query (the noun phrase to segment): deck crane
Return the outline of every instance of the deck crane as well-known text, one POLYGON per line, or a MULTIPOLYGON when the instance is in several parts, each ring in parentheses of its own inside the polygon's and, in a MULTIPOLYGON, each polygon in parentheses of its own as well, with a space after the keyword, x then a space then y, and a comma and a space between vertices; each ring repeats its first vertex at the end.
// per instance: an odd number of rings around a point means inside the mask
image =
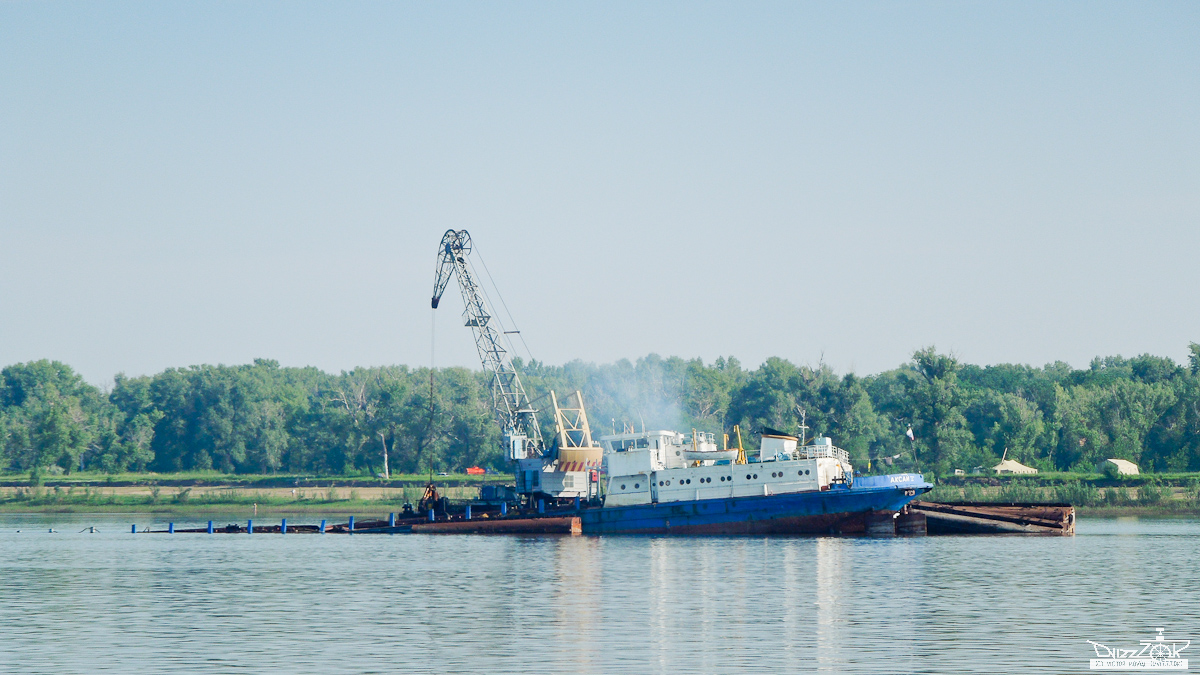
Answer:
POLYGON ((494 412, 501 429, 506 458, 517 465, 515 472, 518 493, 529 498, 572 499, 576 497, 590 499, 598 496, 598 473, 602 459, 602 450, 591 438, 581 394, 575 391, 576 407, 567 407, 570 396, 561 405, 551 391, 555 412, 556 439, 551 449, 546 447, 534 409, 508 352, 501 343, 501 333, 493 324, 493 311, 471 273, 466 259, 473 245, 467 230, 446 230, 441 242, 431 305, 436 310, 451 276, 457 279, 464 304, 464 324, 472 329, 479 357, 485 369, 490 372, 494 412))
POLYGON ((466 258, 473 246, 467 230, 456 231, 452 229, 446 232, 442 239, 431 307, 437 309, 442 295, 452 275, 456 277, 464 303, 464 322, 473 332, 479 357, 485 368, 492 374, 493 409, 503 431, 506 456, 511 462, 542 454, 544 445, 535 410, 531 406, 518 374, 507 351, 501 344, 500 332, 492 325, 491 309, 469 270, 466 258))

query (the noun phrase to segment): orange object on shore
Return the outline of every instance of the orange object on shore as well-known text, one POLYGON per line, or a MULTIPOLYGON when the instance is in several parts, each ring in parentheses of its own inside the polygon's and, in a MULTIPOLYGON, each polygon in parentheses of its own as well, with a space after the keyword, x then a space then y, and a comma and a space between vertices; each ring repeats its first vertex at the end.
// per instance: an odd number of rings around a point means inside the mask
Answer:
POLYGON ((481 468, 477 466, 473 466, 466 469, 466 473, 469 475, 482 475, 486 473, 485 469, 481 468))

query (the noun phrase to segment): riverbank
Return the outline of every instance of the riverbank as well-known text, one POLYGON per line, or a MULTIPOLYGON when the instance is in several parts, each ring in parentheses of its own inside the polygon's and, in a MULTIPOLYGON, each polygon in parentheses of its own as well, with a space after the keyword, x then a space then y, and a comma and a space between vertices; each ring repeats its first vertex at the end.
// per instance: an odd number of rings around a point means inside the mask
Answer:
MULTIPOLYGON (((68 476, 46 476, 41 485, 30 485, 28 475, 0 474, 0 513, 104 513, 145 512, 182 515, 224 514, 237 515, 306 513, 338 515, 399 512, 405 503, 417 504, 431 480, 441 494, 453 501, 477 500, 481 486, 511 484, 512 476, 505 474, 394 475, 388 480, 370 476, 232 475, 208 472, 169 474, 139 473, 110 475, 78 472, 68 476)), ((1200 515, 1200 486, 1193 475, 1145 475, 1115 479, 1063 475, 1028 477, 946 477, 923 499, 944 502, 1061 503, 1074 505, 1081 517, 1200 515)))
POLYGON ((440 494, 454 501, 476 499, 482 485, 508 483, 513 477, 504 474, 466 475, 393 474, 388 480, 367 475, 351 476, 315 476, 295 474, 231 475, 214 472, 97 474, 76 472, 70 475, 46 476, 32 486, 28 475, 0 474, 0 513, 119 513, 130 512, 186 515, 275 513, 354 514, 399 512, 405 503, 417 504, 427 484, 433 481, 440 494))
POLYGON ((109 503, 56 503, 8 502, 0 503, 0 514, 107 514, 130 513, 179 516, 184 517, 227 516, 240 518, 269 515, 310 514, 314 516, 327 515, 382 515, 399 512, 403 506, 377 501, 345 501, 325 504, 307 503, 249 503, 192 503, 186 504, 133 502, 109 503))
POLYGON ((217 472, 145 473, 128 473, 106 474, 91 472, 75 472, 69 475, 43 475, 32 482, 29 474, 0 473, 0 488, 42 487, 48 489, 96 489, 138 486, 167 488, 208 487, 214 486, 264 489, 277 488, 317 489, 324 488, 390 488, 423 487, 430 482, 451 487, 509 483, 513 480, 511 474, 495 474, 475 475, 451 473, 447 474, 393 474, 387 479, 366 474, 343 476, 318 476, 298 474, 225 474, 217 472))
MULTIPOLYGON (((38 512, 55 513, 148 512, 178 514, 310 513, 347 514, 374 512, 387 513, 400 511, 405 503, 416 504, 424 494, 426 482, 395 486, 376 483, 366 487, 248 487, 244 485, 207 484, 167 487, 157 484, 138 484, 91 486, 70 486, 0 487, 0 513, 38 512)), ((464 501, 479 498, 479 485, 462 485, 460 481, 434 481, 439 493, 453 501, 464 501)))
POLYGON ((1035 503, 1050 503, 1069 504, 1075 506, 1080 514, 1099 514, 1120 515, 1132 513, 1161 515, 1178 513, 1187 514, 1200 513, 1200 488, 1193 484, 1182 487, 1152 483, 1143 483, 1135 487, 1119 485, 1107 487, 1100 487, 1082 482, 1072 482, 1056 485, 1040 485, 1028 481, 1014 482, 997 485, 970 484, 963 486, 940 484, 923 498, 930 501, 948 502, 1035 503))
MULTIPOLYGON (((405 503, 417 504, 425 487, 320 488, 253 488, 225 485, 207 485, 197 487, 164 489, 157 486, 130 486, 103 488, 0 488, 0 513, 149 513, 185 516, 220 515, 314 514, 349 515, 383 514, 401 511, 405 503)), ((930 496, 929 501, 957 501, 1051 503, 1072 503, 1081 517, 1200 515, 1200 503, 1187 494, 1159 494, 1151 503, 1147 494, 1128 493, 1112 497, 1110 501, 1085 504, 1057 499, 1053 492, 1032 495, 1033 499, 1011 499, 1003 492, 972 494, 975 499, 965 499, 958 489, 938 487, 930 496)), ((439 493, 455 502, 478 499, 479 486, 438 486, 439 493)))

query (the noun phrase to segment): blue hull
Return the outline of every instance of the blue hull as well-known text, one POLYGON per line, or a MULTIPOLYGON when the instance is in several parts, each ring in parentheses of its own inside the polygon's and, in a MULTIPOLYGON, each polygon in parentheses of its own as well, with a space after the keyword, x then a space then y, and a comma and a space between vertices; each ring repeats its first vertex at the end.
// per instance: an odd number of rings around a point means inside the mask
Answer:
POLYGON ((898 511, 915 498, 933 487, 918 474, 895 475, 857 478, 852 487, 836 485, 827 490, 751 497, 739 497, 587 509, 581 513, 583 534, 593 534, 850 534, 864 532, 868 513, 880 511, 898 511))

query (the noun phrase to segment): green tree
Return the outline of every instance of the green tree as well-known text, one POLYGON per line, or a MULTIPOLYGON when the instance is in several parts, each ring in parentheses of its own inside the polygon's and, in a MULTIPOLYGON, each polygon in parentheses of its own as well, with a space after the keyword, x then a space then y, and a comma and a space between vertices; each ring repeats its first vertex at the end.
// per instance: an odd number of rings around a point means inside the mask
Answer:
POLYGON ((965 391, 960 387, 957 376, 960 366, 955 356, 940 354, 931 346, 914 353, 911 368, 904 373, 908 396, 911 406, 911 421, 916 439, 917 456, 915 460, 921 465, 934 467, 940 472, 947 472, 956 465, 969 463, 974 454, 973 438, 962 411, 967 403, 965 391))

